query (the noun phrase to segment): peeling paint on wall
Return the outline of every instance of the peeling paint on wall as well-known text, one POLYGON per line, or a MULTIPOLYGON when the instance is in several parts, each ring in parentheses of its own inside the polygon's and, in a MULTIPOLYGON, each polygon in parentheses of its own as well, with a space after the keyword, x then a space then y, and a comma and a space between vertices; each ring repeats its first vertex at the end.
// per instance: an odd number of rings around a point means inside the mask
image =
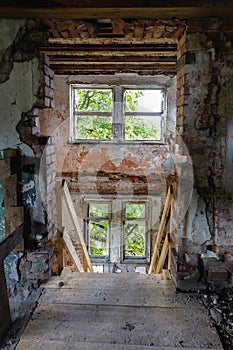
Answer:
POLYGON ((9 80, 2 84, 0 84, 0 102, 1 106, 0 117, 1 128, 0 149, 3 149, 8 147, 13 148, 18 147, 27 155, 33 155, 32 150, 25 144, 21 142, 18 132, 16 131, 16 127, 21 118, 22 113, 30 110, 36 100, 35 94, 36 95, 39 84, 39 75, 38 60, 34 59, 30 61, 21 63, 14 63, 13 70, 10 75, 9 80))
POLYGON ((211 237, 207 219, 206 216, 206 204, 205 204, 203 199, 198 195, 196 189, 193 190, 193 195, 191 200, 187 218, 187 230, 188 238, 196 245, 201 245, 205 243, 209 240, 211 239, 211 237))
POLYGON ((34 206, 36 200, 36 196, 35 181, 34 176, 35 175, 23 172, 22 173, 22 180, 23 204, 25 206, 34 206))

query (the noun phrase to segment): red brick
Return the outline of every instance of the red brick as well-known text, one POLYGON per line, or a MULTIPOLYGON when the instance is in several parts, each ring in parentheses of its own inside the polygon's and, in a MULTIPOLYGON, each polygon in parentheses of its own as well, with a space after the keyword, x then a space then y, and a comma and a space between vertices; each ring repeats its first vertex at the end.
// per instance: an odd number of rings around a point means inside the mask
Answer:
POLYGON ((136 27, 134 31, 134 36, 137 38, 142 38, 144 30, 144 28, 142 27, 136 27))
POLYGON ((184 29, 185 28, 181 27, 180 28, 179 27, 173 35, 173 39, 178 39, 184 31, 184 29))

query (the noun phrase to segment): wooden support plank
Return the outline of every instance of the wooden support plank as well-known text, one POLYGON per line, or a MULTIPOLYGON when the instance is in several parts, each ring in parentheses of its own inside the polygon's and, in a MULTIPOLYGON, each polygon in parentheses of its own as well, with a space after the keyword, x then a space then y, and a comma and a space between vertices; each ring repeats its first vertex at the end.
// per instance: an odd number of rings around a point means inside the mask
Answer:
POLYGON ((2 338, 10 326, 11 322, 10 310, 8 297, 6 283, 5 277, 3 260, 1 260, 0 263, 0 301, 1 299, 0 306, 0 339, 2 338))
POLYGON ((158 263, 156 266, 155 271, 156 274, 161 272, 161 270, 163 266, 168 252, 169 245, 168 236, 170 235, 166 234, 165 240, 162 248, 161 254, 159 258, 158 263))
POLYGON ((173 224, 174 211, 174 207, 175 203, 174 196, 172 196, 170 211, 170 232, 169 241, 168 258, 168 269, 170 272, 172 265, 172 249, 174 245, 172 241, 173 224))
POLYGON ((0 244, 0 261, 3 261, 14 249, 20 242, 23 238, 23 231, 24 233, 23 225, 21 225, 21 226, 15 229, 15 231, 5 238, 0 244))
POLYGON ((2 159, 4 160, 0 160, 0 180, 4 180, 10 176, 11 174, 11 168, 9 159, 2 159))
POLYGON ((58 239, 58 248, 57 246, 58 252, 58 273, 60 274, 64 267, 65 266, 64 255, 63 241, 62 234, 64 224, 63 219, 64 215, 63 214, 62 203, 63 199, 62 188, 62 184, 61 180, 60 180, 56 182, 56 187, 57 215, 57 223, 58 233, 57 231, 58 239))
POLYGON ((78 256, 74 246, 68 232, 66 228, 63 228, 63 240, 65 244, 65 246, 70 257, 75 266, 77 271, 80 272, 84 272, 84 269, 78 256))
POLYGON ((11 228, 11 207, 13 206, 17 206, 17 174, 14 174, 5 179, 4 184, 4 201, 5 221, 5 236, 6 236, 10 235, 12 231, 11 228))
MULTIPOLYGON (((20 226, 24 223, 24 207, 22 206, 14 206, 9 208, 10 216, 9 228, 11 233, 13 232, 20 226)), ((24 242, 22 239, 21 242, 13 249, 16 251, 24 251, 24 242)))
POLYGON ((158 254, 161 242, 165 227, 170 208, 171 202, 173 195, 171 194, 171 190, 170 186, 169 186, 165 204, 161 220, 157 236, 156 240, 153 254, 148 274, 154 273, 155 265, 158 259, 158 254))
POLYGON ((63 189, 64 200, 67 206, 67 208, 69 212, 71 220, 75 230, 80 243, 84 254, 84 257, 88 266, 88 270, 93 273, 93 269, 88 252, 86 246, 84 239, 79 229, 77 224, 78 222, 77 214, 76 214, 72 199, 67 185, 65 181, 64 180, 62 189, 63 189))

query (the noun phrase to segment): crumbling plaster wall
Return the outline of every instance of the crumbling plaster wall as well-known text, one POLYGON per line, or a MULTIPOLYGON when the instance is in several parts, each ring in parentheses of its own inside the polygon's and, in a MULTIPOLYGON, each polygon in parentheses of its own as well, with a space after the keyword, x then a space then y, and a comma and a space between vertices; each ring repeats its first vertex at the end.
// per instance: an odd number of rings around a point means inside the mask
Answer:
POLYGON ((186 35, 178 44, 177 122, 177 131, 185 143, 192 161, 194 177, 194 189, 189 209, 182 223, 178 229, 177 243, 178 251, 178 262, 177 267, 178 279, 184 279, 197 275, 197 269, 199 256, 206 251, 208 244, 220 254, 233 252, 233 199, 232 172, 233 168, 232 155, 233 150, 232 143, 232 80, 233 76, 232 45, 233 34, 232 29, 233 20, 204 19, 199 21, 188 21, 186 35))
MULTIPOLYGON (((0 53, 0 125, 0 150, 11 148, 18 149, 21 156, 21 181, 20 186, 22 193, 17 193, 22 201, 17 204, 25 207, 25 217, 24 234, 27 238, 25 244, 26 249, 35 249, 38 243, 48 235, 53 223, 48 223, 45 203, 40 195, 41 188, 40 183, 41 179, 46 183, 42 185, 48 191, 47 171, 51 172, 52 166, 51 156, 53 144, 51 139, 42 137, 39 126, 39 115, 41 109, 52 105, 52 88, 50 82, 53 73, 49 71, 48 59, 39 53, 39 44, 44 38, 43 27, 38 22, 27 20, 12 20, 0 19, 1 28, 0 53), (40 159, 44 152, 46 153, 42 163, 40 159)), ((51 269, 47 263, 48 258, 40 267, 40 275, 30 273, 30 264, 23 264, 20 272, 20 263, 23 252, 13 253, 5 259, 5 272, 10 300, 11 314, 13 321, 23 307, 23 301, 29 294, 32 286, 36 284, 38 280, 43 278, 51 269)), ((4 200, 3 182, 1 182, 0 200, 1 206, 0 216, 1 228, 0 240, 4 239, 5 234, 4 223, 4 210, 3 206, 4 200)), ((54 186, 50 191, 54 196, 54 186)), ((28 256, 30 261, 30 252, 28 256)))
POLYGON ((0 85, 0 94, 1 112, 0 116, 1 130, 0 149, 9 148, 20 148, 25 155, 33 155, 32 149, 20 140, 20 136, 16 129, 17 125, 21 119, 22 113, 25 113, 31 109, 36 100, 36 96, 39 86, 39 78, 40 74, 38 64, 38 59, 36 58, 26 62, 14 62, 13 69, 10 73, 8 80, 0 85))

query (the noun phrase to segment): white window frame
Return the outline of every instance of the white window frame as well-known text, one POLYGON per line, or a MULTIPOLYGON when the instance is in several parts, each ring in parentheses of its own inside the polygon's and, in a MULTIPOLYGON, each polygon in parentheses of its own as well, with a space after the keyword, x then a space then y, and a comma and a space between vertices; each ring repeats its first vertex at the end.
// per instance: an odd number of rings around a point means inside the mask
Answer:
MULTIPOLYGON (((167 101, 166 86, 150 85, 118 85, 110 84, 112 85, 100 84, 70 84, 70 139, 69 139, 71 143, 97 143, 101 142, 108 143, 155 143, 159 144, 165 142, 166 123, 167 109, 167 101), (157 140, 125 140, 125 122, 124 99, 124 91, 129 89, 130 90, 159 90, 163 92, 164 98, 163 108, 161 112, 156 114, 160 114, 161 118, 161 138, 157 140), (112 113, 112 140, 92 139, 78 139, 76 136, 76 117, 77 113, 75 110, 75 95, 74 93, 75 89, 86 89, 84 88, 99 89, 111 89, 113 98, 112 113)), ((138 113, 139 115, 142 113, 138 113)))
POLYGON ((122 204, 122 226, 121 224, 123 234, 123 238, 124 242, 123 247, 123 259, 124 261, 131 260, 141 260, 139 259, 145 260, 147 256, 148 238, 149 240, 148 233, 148 207, 147 202, 142 200, 140 200, 136 201, 124 202, 122 204), (125 255, 125 225, 126 221, 133 221, 131 222, 138 221, 143 222, 145 223, 144 242, 144 255, 142 256, 129 256, 125 255), (126 218, 126 206, 129 204, 144 204, 145 206, 145 217, 143 218, 126 218))
POLYGON ((84 221, 85 225, 85 233, 86 241, 88 252, 91 258, 91 259, 98 260, 108 260, 109 258, 109 252, 110 244, 109 246, 110 228, 111 221, 110 210, 110 202, 108 201, 102 201, 92 200, 87 203, 87 205, 86 209, 87 215, 84 221), (92 221, 96 222, 101 221, 108 221, 108 230, 106 240, 106 244, 107 254, 105 255, 95 255, 91 254, 90 249, 90 222, 92 221), (106 217, 91 217, 89 214, 89 209, 91 204, 107 204, 108 208, 108 216, 106 217))
POLYGON ((109 216, 108 214, 109 226, 109 230, 107 239, 108 249, 108 255, 90 255, 91 261, 94 262, 108 262, 112 263, 111 256, 111 249, 115 247, 111 247, 111 243, 117 241, 119 244, 119 250, 118 263, 133 263, 131 262, 139 263, 148 263, 150 258, 150 234, 149 230, 151 218, 150 219, 149 205, 150 207, 149 200, 145 198, 135 198, 131 201, 129 201, 124 197, 116 199, 114 198, 106 197, 106 199, 102 198, 101 200, 91 197, 87 196, 85 199, 85 207, 86 215, 84 219, 84 235, 86 242, 87 247, 89 252, 89 243, 88 220, 89 220, 88 213, 89 204, 93 203, 97 203, 108 204, 109 216), (141 219, 145 221, 145 256, 124 256, 124 231, 125 209, 126 205, 131 203, 140 204, 140 203, 145 204, 145 219, 141 219), (117 231, 119 235, 117 238, 112 236, 116 234, 113 228, 113 221, 116 225, 116 219, 115 214, 113 210, 113 201, 117 201, 119 203, 117 205, 121 213, 119 218, 119 213, 117 214, 118 218, 117 223, 118 230, 117 231))

